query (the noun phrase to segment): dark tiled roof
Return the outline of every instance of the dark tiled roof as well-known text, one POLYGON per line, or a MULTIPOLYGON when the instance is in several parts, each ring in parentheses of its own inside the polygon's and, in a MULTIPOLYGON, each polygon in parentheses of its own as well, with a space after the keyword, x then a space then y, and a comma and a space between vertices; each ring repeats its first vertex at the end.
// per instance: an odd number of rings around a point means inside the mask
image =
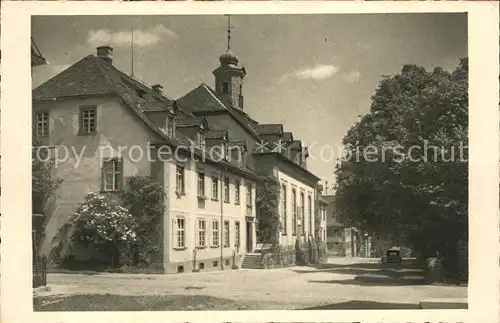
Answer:
POLYGON ((89 55, 62 72, 47 81, 33 90, 33 99, 38 100, 52 100, 53 98, 77 96, 107 94, 112 94, 113 90, 108 82, 106 77, 99 65, 95 56, 89 55))
MULTIPOLYGON (((56 98, 89 95, 115 95, 127 107, 147 126, 160 138, 159 145, 166 145, 177 147, 192 147, 192 141, 178 130, 175 138, 170 138, 152 122, 145 113, 149 108, 168 107, 176 107, 176 103, 167 97, 155 92, 145 84, 132 78, 105 61, 93 55, 89 55, 43 84, 33 90, 33 100, 52 100, 56 98), (147 103, 139 97, 138 89, 144 91, 155 103, 147 103)), ((259 179, 257 175, 249 170, 237 166, 226 161, 208 160, 208 161, 238 172, 244 175, 259 179)), ((193 118, 192 114, 179 111, 181 115, 193 118)), ((210 132, 213 134, 220 133, 228 135, 226 130, 210 132)), ((198 156, 202 151, 197 151, 198 156)))
POLYGON ((186 116, 188 117, 176 118, 175 123, 176 123, 176 127, 196 127, 200 125, 202 123, 203 119, 195 116, 186 116))
POLYGON ((283 125, 281 124, 259 124, 255 126, 255 130, 260 134, 271 135, 278 134, 282 134, 283 132, 283 125))
POLYGON ((179 103, 179 108, 185 111, 196 113, 196 112, 217 111, 222 111, 227 110, 223 103, 216 97, 213 95, 206 95, 211 93, 210 89, 203 83, 182 97, 177 100, 179 103))
POLYGON ((242 110, 233 108, 231 110, 235 112, 235 114, 236 114, 242 117, 249 122, 249 124, 253 127, 258 124, 258 122, 250 117, 247 113, 242 110))
POLYGON ((205 138, 208 139, 222 139, 225 135, 227 138, 228 133, 227 130, 210 130, 205 133, 205 138))
MULTIPOLYGON (((161 138, 170 144, 175 146, 179 144, 170 138, 150 120, 138 105, 144 101, 139 97, 137 89, 147 89, 147 87, 132 79, 130 77, 118 70, 112 65, 93 55, 89 55, 54 77, 33 90, 33 100, 50 100, 67 97, 93 95, 100 95, 104 94, 117 96, 124 105, 130 108, 135 115, 148 127, 161 138)), ((168 98, 162 97, 162 104, 170 104, 168 98)))
POLYGON ((239 140, 237 141, 230 141, 228 144, 229 147, 238 147, 243 150, 247 150, 247 145, 245 140, 239 140))
MULTIPOLYGON (((123 92, 127 92, 143 105, 147 105, 145 101, 141 100, 137 92, 140 90, 147 94, 154 101, 171 103, 172 100, 155 92, 144 83, 125 74, 117 69, 112 65, 93 55, 88 55, 68 68, 33 90, 33 99, 38 100, 50 100, 59 98, 77 96, 115 94, 119 95, 123 92)), ((153 105, 153 103, 147 103, 153 105)))
POLYGON ((293 136, 292 132, 284 132, 282 136, 282 140, 285 141, 293 141, 293 136))
POLYGON ((177 100, 179 107, 179 109, 196 114, 225 111, 229 113, 237 122, 257 139, 260 137, 253 127, 255 125, 256 121, 247 116, 246 113, 230 107, 227 107, 218 97, 214 90, 204 83, 202 84, 177 100))

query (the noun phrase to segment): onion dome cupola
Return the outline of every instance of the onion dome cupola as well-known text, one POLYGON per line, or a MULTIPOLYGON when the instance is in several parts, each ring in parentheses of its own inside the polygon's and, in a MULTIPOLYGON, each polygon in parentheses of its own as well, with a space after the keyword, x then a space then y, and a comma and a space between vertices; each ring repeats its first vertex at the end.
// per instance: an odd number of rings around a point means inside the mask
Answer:
POLYGON ((242 93, 243 85, 243 79, 246 74, 245 68, 239 65, 239 59, 231 50, 231 31, 230 16, 228 16, 227 43, 227 51, 219 57, 220 65, 218 68, 213 71, 215 78, 215 90, 218 96, 228 107, 243 110, 243 97, 242 93))

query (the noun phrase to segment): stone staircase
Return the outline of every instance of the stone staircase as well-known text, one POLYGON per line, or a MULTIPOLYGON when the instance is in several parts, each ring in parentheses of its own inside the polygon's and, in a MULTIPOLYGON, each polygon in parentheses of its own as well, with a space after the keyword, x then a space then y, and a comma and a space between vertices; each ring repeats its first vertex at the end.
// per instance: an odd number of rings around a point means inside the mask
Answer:
POLYGON ((247 253, 244 257, 242 262, 240 268, 245 269, 263 269, 261 262, 262 258, 262 254, 258 253, 247 253))

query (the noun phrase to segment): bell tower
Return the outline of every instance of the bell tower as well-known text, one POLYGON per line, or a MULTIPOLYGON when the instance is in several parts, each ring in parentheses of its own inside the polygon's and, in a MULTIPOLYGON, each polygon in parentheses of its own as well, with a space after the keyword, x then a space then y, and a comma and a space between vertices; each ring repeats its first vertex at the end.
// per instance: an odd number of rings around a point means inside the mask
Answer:
POLYGON ((236 55, 231 50, 231 31, 232 27, 230 21, 230 17, 228 14, 227 45, 227 51, 219 57, 220 65, 218 68, 213 71, 215 78, 215 90, 219 98, 228 106, 234 108, 243 110, 243 95, 242 91, 243 87, 243 79, 246 74, 245 68, 239 65, 239 61, 236 55))

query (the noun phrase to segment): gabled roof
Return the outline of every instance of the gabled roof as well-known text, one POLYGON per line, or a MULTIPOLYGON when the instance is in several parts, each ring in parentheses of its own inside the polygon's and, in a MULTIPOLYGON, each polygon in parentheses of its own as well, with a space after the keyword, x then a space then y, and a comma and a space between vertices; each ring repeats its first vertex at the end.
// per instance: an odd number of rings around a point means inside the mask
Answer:
POLYGON ((260 134, 267 135, 278 135, 283 133, 283 125, 281 124, 259 124, 255 126, 255 130, 260 134))
MULTIPOLYGON (((177 130, 175 138, 170 138, 144 113, 164 107, 166 111, 171 107, 177 110, 180 115, 188 117, 194 117, 193 115, 178 110, 176 102, 163 95, 154 92, 150 87, 138 80, 132 78, 105 61, 93 55, 89 55, 67 69, 33 90, 33 100, 38 101, 61 99, 75 97, 98 95, 105 95, 116 96, 123 105, 129 108, 138 118, 142 122, 159 137, 158 145, 169 145, 184 150, 192 144, 190 139, 177 130), (143 90, 154 103, 147 102, 140 97, 137 90, 143 90)), ((201 155, 201 150, 196 153, 207 161, 232 170, 244 175, 259 179, 258 175, 247 169, 239 167, 219 158, 215 160, 211 160, 201 155)), ((227 130, 221 132, 227 136, 227 130)), ((200 121, 205 119, 200 117, 200 121)))
MULTIPOLYGON (((123 73, 112 65, 99 58, 94 55, 88 55, 68 68, 39 86, 33 90, 33 100, 51 100, 59 98, 65 98, 92 95, 107 95, 122 94, 126 92, 141 104, 146 105, 146 100, 140 98, 138 91, 142 91, 147 94, 151 101, 172 103, 171 99, 163 95, 157 93, 144 83, 123 73)), ((150 101, 148 104, 154 105, 150 101)))
MULTIPOLYGON (((157 135, 171 145, 176 146, 179 144, 174 139, 167 137, 165 133, 148 118, 139 104, 144 102, 139 95, 137 89, 147 89, 147 87, 118 70, 114 66, 99 58, 93 55, 89 55, 33 90, 33 100, 37 101, 54 100, 75 97, 98 95, 109 95, 115 96, 138 117, 138 119, 157 135)), ((162 97, 160 101, 165 105, 171 104, 175 106, 175 102, 171 102, 167 97, 162 97)), ((150 98, 158 98, 158 95, 152 94, 150 98)))
POLYGON ((224 112, 222 113, 227 113, 234 119, 248 132, 256 139, 260 140, 259 135, 252 126, 257 122, 244 113, 233 108, 226 106, 221 99, 217 96, 216 92, 204 83, 203 83, 182 97, 176 100, 178 103, 180 109, 200 116, 206 114, 224 112))
POLYGON ((224 111, 228 109, 225 106, 216 96, 212 95, 212 93, 206 84, 203 83, 182 97, 177 100, 181 109, 185 111, 194 113, 198 112, 217 111, 224 111))

